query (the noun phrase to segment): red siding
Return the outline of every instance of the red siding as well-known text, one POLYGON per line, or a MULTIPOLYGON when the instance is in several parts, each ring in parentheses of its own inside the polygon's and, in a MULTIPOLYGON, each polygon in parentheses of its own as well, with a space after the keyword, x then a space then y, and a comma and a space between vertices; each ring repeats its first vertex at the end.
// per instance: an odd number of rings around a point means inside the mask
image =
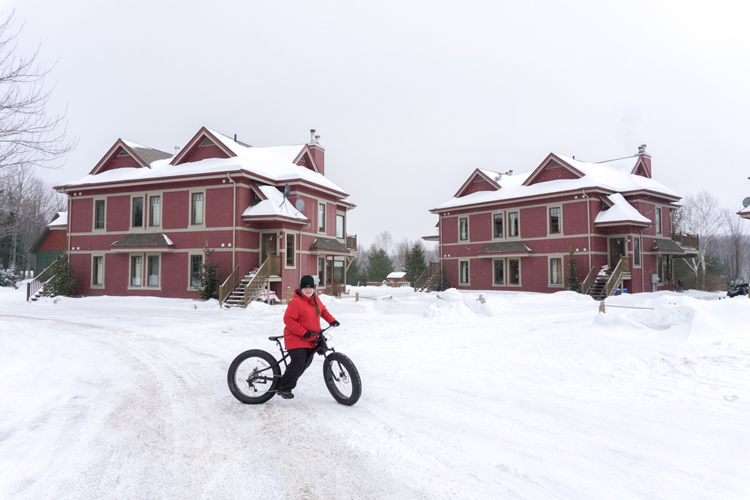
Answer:
POLYGON ((117 156, 116 152, 102 167, 99 171, 99 173, 120 168, 144 168, 141 164, 136 161, 133 157, 128 154, 127 156, 117 156))
POLYGON ((50 230, 46 238, 42 241, 36 251, 62 251, 66 249, 67 243, 67 231, 63 230, 50 230))
POLYGON ((442 243, 445 244, 458 243, 458 218, 454 216, 450 216, 448 217, 443 217, 441 220, 441 231, 442 243))
POLYGON ((222 149, 215 145, 201 147, 197 145, 204 140, 200 138, 194 147, 184 155, 179 164, 195 162, 211 158, 230 158, 222 149))
POLYGON ((92 230, 93 220, 93 201, 91 198, 81 199, 72 198, 71 203, 71 232, 89 232, 92 230))
POLYGON ((229 187, 225 188, 206 189, 206 227, 227 227, 232 226, 233 198, 233 188, 229 187))
POLYGON ((189 191, 175 191, 173 192, 166 192, 163 194, 164 198, 163 202, 164 206, 163 211, 162 223, 165 230, 174 229, 184 229, 188 227, 189 217, 189 191))
POLYGON ((106 204, 107 213, 106 230, 109 231, 128 231, 130 228, 130 195, 125 195, 123 196, 108 196, 106 204))
POLYGON ((477 176, 475 180, 468 185, 460 195, 463 196, 482 191, 496 191, 497 188, 481 177, 477 176))
POLYGON ((581 177, 566 168, 562 167, 557 167, 555 168, 546 168, 539 173, 536 177, 532 183, 532 185, 537 183, 550 181, 564 179, 577 179, 581 177))
POLYGON ((522 238, 534 238, 547 236, 547 208, 543 206, 541 207, 525 208, 520 210, 520 233, 522 238))

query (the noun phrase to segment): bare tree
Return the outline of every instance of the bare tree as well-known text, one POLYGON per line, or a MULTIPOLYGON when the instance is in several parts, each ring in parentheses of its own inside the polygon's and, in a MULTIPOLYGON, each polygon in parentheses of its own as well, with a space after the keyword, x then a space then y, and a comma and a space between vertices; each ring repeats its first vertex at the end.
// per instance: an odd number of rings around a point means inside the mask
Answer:
POLYGON ((407 255, 411 250, 414 244, 410 242, 406 238, 396 244, 394 252, 391 256, 391 259, 393 262, 395 270, 400 271, 404 271, 404 267, 407 255))
POLYGON ((49 71, 41 70, 37 61, 39 49, 29 55, 17 55, 17 40, 20 30, 14 29, 13 11, 5 20, 0 23, 0 171, 31 166, 56 167, 55 162, 61 159, 74 147, 74 142, 66 140, 66 127, 64 115, 47 116, 45 110, 52 91, 44 89, 44 80, 49 71))
POLYGON ((381 249, 389 254, 393 244, 393 240, 392 236, 389 231, 385 230, 375 236, 373 246, 377 249, 381 249))
POLYGON ((706 269, 712 258, 708 252, 709 248, 717 237, 722 233, 724 222, 717 200, 707 190, 703 190, 694 196, 689 195, 683 199, 683 204, 674 220, 677 229, 683 233, 697 234, 699 238, 698 258, 685 259, 686 264, 695 274, 697 283, 700 277, 701 289, 705 288, 705 281, 706 269))
POLYGON ((729 281, 741 280, 746 276, 748 261, 750 254, 750 248, 748 242, 748 223, 733 212, 727 209, 721 211, 726 231, 726 235, 722 238, 721 255, 727 275, 729 281))

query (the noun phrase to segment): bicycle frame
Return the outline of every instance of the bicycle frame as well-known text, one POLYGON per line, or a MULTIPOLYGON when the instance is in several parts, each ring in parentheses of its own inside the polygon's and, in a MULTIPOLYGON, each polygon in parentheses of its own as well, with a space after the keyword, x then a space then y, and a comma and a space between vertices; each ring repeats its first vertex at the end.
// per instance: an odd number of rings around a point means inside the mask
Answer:
MULTIPOLYGON (((284 335, 280 336, 269 337, 269 340, 275 341, 280 351, 281 357, 277 362, 257 372, 256 378, 260 378, 268 380, 268 377, 259 377, 258 375, 268 370, 272 370, 273 366, 280 366, 281 362, 284 361, 284 372, 288 368, 288 364, 287 360, 290 356, 288 351, 283 348, 281 341, 284 335)), ((335 348, 329 348, 326 341, 328 340, 323 334, 332 327, 329 326, 324 329, 314 332, 318 334, 318 343, 315 349, 318 354, 324 355, 330 351, 335 352, 335 348), (323 349, 321 353, 319 350, 322 343, 323 349)), ((282 372, 281 376, 283 376, 282 372)))

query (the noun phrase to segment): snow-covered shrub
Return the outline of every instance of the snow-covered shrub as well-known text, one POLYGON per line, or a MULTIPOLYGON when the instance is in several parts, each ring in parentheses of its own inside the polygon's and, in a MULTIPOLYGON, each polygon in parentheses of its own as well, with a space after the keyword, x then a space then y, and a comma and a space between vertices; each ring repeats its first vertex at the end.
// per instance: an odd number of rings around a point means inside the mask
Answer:
POLYGON ((16 270, 15 265, 11 264, 8 269, 0 269, 0 287, 12 287, 17 288, 17 284, 19 277, 18 273, 16 270))

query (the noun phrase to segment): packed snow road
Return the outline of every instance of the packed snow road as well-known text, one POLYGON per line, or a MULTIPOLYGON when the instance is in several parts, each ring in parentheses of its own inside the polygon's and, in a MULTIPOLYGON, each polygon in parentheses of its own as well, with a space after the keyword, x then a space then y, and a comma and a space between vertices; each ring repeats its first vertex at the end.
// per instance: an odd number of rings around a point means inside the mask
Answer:
POLYGON ((485 293, 486 304, 475 295, 449 291, 438 295, 368 288, 360 290, 363 300, 322 298, 343 327, 333 330, 332 346, 351 357, 363 377, 363 397, 353 408, 337 404, 326 390, 319 357, 300 381, 293 400, 274 398, 262 406, 243 405, 230 396, 225 375, 232 358, 245 349, 260 348, 277 355, 267 336, 280 334, 284 307, 253 304, 246 310, 220 310, 215 302, 144 298, 47 299, 28 305, 20 291, 0 290, 0 497, 13 499, 168 498, 182 499, 303 498, 379 499, 506 498, 513 499, 746 498, 750 485, 750 431, 747 426, 750 397, 750 301, 705 294, 644 294, 613 298, 611 304, 647 309, 611 309, 599 315, 595 301, 568 292, 550 295, 485 293))

